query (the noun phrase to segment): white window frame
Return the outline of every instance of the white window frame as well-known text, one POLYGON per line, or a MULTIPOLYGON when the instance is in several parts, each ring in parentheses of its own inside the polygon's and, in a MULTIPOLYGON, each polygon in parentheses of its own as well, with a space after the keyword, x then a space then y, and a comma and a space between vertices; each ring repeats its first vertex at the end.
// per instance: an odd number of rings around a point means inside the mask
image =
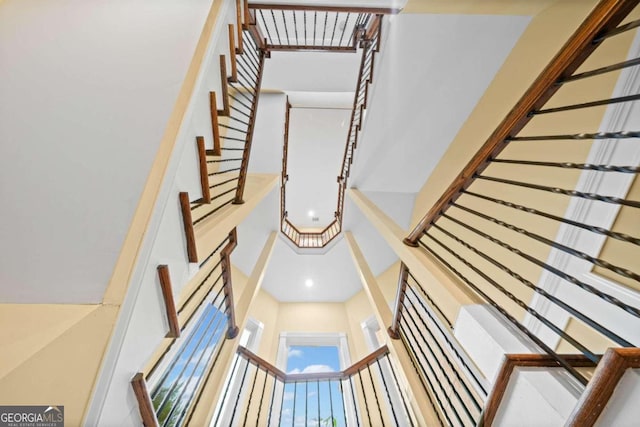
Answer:
MULTIPOLYGON (((249 384, 241 384, 240 372, 243 372, 248 362, 244 359, 237 363, 239 356, 235 353, 233 356, 234 360, 230 366, 231 367, 223 383, 225 385, 222 389, 228 389, 227 396, 240 396, 239 401, 243 401, 248 391, 249 384), (242 386, 242 390, 238 389, 242 386)), ((239 338, 238 344, 246 348, 252 352, 257 353, 264 329, 264 324, 256 319, 248 318, 247 322, 239 338)), ((215 427, 214 422, 218 417, 218 413, 222 411, 218 425, 229 425, 232 409, 229 404, 233 401, 228 398, 223 406, 219 406, 222 404, 222 395, 220 400, 216 403, 217 407, 210 422, 210 427, 215 427)))
MULTIPOLYGON (((338 352, 340 365, 339 369, 344 370, 352 365, 346 333, 311 333, 289 332, 281 332, 279 336, 279 341, 276 359, 276 367, 285 372, 287 368, 288 350, 290 346, 334 346, 338 348, 338 352)), ((347 425, 356 425, 356 409, 353 404, 353 400, 350 388, 346 387, 343 391, 343 403, 347 419, 347 425)), ((284 391, 283 386, 276 389, 275 395, 280 397, 274 399, 275 402, 281 402, 281 398, 284 391)), ((278 406, 274 406, 274 411, 277 413, 282 409, 278 406)))

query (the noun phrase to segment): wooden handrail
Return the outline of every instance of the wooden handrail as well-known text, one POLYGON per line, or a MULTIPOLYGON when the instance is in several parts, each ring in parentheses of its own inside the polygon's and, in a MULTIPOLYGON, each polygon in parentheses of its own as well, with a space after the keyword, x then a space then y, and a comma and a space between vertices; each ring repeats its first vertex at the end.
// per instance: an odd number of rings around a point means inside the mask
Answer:
POLYGON ((237 352, 238 354, 257 366, 269 373, 281 381, 285 381, 287 374, 262 358, 258 356, 244 347, 238 345, 237 352))
POLYGON ((198 153, 200 179, 202 196, 202 201, 205 203, 211 203, 211 197, 209 184, 207 163, 206 156, 205 142, 204 137, 200 136, 196 136, 196 141, 198 153))
POLYGON ((304 381, 329 380, 344 380, 350 378, 351 376, 389 354, 389 350, 386 344, 344 370, 336 372, 314 373, 288 374, 284 372, 262 358, 242 346, 238 346, 237 353, 252 363, 285 383, 290 383, 304 381))
MULTIPOLYGON (((492 389, 487 399, 482 416, 482 426, 491 427, 504 396, 505 392, 513 371, 517 367, 560 368, 561 366, 556 359, 549 355, 543 354, 505 354, 500 370, 497 376, 492 389)), ((573 367, 594 367, 595 363, 582 354, 577 355, 562 355, 561 357, 569 364, 573 367)))
POLYGON ((377 14, 375 18, 371 21, 365 33, 365 39, 372 39, 376 33, 378 33, 381 23, 383 14, 377 14))
MULTIPOLYGON (((236 23, 237 29, 238 47, 236 52, 239 54, 244 54, 243 37, 243 20, 242 16, 243 12, 242 13, 243 7, 242 0, 236 0, 236 23)), ((245 19, 246 21, 246 16, 245 19)))
POLYGON ((238 82, 238 77, 236 59, 236 55, 235 36, 234 34, 235 30, 233 24, 228 24, 228 36, 230 57, 231 71, 231 76, 229 77, 232 82, 238 82))
POLYGON ((576 71, 601 43, 594 41, 604 32, 616 27, 633 9, 638 4, 638 0, 602 0, 594 9, 532 84, 487 140, 422 219, 404 240, 405 244, 416 247, 421 236, 448 208, 489 164, 490 160, 496 157, 507 145, 510 137, 515 136, 532 118, 531 112, 540 109, 557 91, 561 87, 555 83, 576 71))
POLYGON ((228 78, 226 66, 226 55, 220 55, 219 60, 221 80, 221 92, 223 103, 223 108, 220 110, 218 110, 218 115, 225 116, 229 116, 230 114, 229 92, 228 83, 228 78))
POLYGON ((191 212, 189 195, 188 192, 179 192, 179 198, 183 220, 183 225, 186 239, 188 260, 193 263, 197 262, 198 258, 195 237, 194 227, 191 212))
POLYGON ((249 3, 248 5, 249 9, 276 10, 321 11, 334 12, 357 13, 365 13, 389 15, 389 14, 394 15, 399 13, 402 9, 394 8, 360 7, 354 6, 330 6, 310 5, 288 4, 256 3, 249 3))
POLYGON ((213 145, 212 155, 217 156, 221 156, 221 148, 219 128, 218 114, 216 94, 213 90, 209 93, 210 103, 210 111, 212 131, 213 145))
POLYGON ((132 378, 131 383, 138 405, 139 410, 144 427, 155 427, 159 425, 152 402, 149 395, 145 379, 143 373, 138 373, 132 378))
POLYGON ((167 338, 178 338, 181 332, 177 312, 175 305, 169 271, 168 265, 159 265, 157 268, 158 275, 165 304, 165 310, 169 327, 169 331, 166 335, 167 338))
POLYGON ((406 295, 407 282, 409 271, 404 262, 401 262, 397 288, 397 292, 395 301, 394 316, 391 325, 388 327, 387 332, 392 339, 399 339, 400 335, 399 331, 403 302, 406 295))
POLYGON ((612 395, 617 385, 627 369, 634 369, 640 368, 640 348, 609 348, 599 362, 594 374, 565 425, 569 427, 586 427, 593 426, 599 418, 612 395))
POLYGON ((239 332, 239 328, 236 323, 232 281, 231 272, 231 263, 230 256, 232 252, 237 246, 237 231, 235 227, 229 234, 229 241, 221 251, 221 264, 223 287, 227 309, 228 325, 227 334, 227 338, 232 339, 236 337, 239 332))

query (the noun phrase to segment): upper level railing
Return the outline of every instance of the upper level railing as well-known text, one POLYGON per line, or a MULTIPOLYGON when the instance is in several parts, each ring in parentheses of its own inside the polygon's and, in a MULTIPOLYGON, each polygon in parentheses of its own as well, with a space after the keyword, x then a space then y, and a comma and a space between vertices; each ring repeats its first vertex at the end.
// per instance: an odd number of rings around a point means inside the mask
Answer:
MULTIPOLYGON (((363 121, 369 95, 369 86, 372 82, 375 59, 375 55, 380 49, 383 13, 392 13, 396 11, 383 9, 362 9, 357 18, 359 23, 353 28, 353 50, 355 51, 359 45, 362 49, 362 53, 348 133, 343 157, 338 178, 338 190, 337 207, 332 222, 322 229, 315 231, 300 229, 289 221, 286 208, 286 185, 289 177, 286 171, 289 137, 289 111, 291 107, 288 103, 285 123, 283 158, 283 170, 281 180, 281 231, 295 244, 301 248, 323 248, 336 237, 342 230, 342 226, 345 192, 353 158, 363 121), (375 16, 372 11, 376 12, 375 16)), ((336 8, 336 19, 341 14, 345 14, 344 19, 349 18, 355 9, 349 8, 336 8)), ((294 9, 295 13, 308 13, 310 6, 299 9, 294 9)), ((315 49, 319 49, 324 45, 318 44, 315 49)))
POLYGON ((355 52, 362 37, 362 31, 370 28, 374 21, 381 15, 398 13, 398 9, 382 8, 303 5, 270 4, 248 3, 248 10, 253 22, 258 28, 265 39, 267 50, 310 50, 355 52))
POLYGON ((214 418, 214 425, 234 426, 251 424, 264 426, 297 425, 335 426, 359 425, 374 426, 416 426, 410 407, 403 398, 395 369, 389 358, 389 351, 385 345, 345 370, 338 372, 299 374, 288 374, 244 348, 239 346, 230 379, 226 386, 221 403, 214 418))
POLYGON ((498 312, 583 385, 589 380, 556 350, 560 347, 573 348, 595 364, 602 356, 578 331, 585 328, 611 347, 637 347, 640 343, 640 228, 640 202, 626 197, 640 170, 640 120, 636 113, 640 97, 640 37, 633 38, 640 21, 628 18, 637 15, 638 0, 603 0, 595 8, 406 239, 405 244, 420 247, 456 278, 460 285, 471 289, 498 312), (573 322, 582 326, 573 329, 566 326, 573 322))

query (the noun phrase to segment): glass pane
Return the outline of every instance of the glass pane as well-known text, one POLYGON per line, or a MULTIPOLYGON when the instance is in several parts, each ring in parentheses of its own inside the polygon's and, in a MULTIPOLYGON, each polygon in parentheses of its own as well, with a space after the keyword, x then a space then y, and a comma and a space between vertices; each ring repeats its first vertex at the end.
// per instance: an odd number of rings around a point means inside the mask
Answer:
POLYGON ((203 313, 192 332, 182 343, 181 347, 153 391, 151 396, 160 426, 179 426, 197 388, 216 349, 223 340, 227 327, 227 319, 226 314, 213 305, 209 305, 203 313))

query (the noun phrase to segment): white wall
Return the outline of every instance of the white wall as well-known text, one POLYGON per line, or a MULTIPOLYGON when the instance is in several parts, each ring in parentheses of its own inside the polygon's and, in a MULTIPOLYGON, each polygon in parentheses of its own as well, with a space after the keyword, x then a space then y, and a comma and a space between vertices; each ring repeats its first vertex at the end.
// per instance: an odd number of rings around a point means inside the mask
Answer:
POLYGON ((336 109, 292 108, 290 114, 288 157, 287 207, 290 222, 299 227, 315 227, 324 228, 333 221, 337 205, 338 195, 337 177, 340 173, 352 110, 336 109), (315 223, 308 214, 311 210, 318 219, 315 223))
POLYGON ((219 90, 219 80, 211 77, 219 74, 218 54, 227 50, 227 23, 235 22, 235 9, 232 1, 225 1, 208 47, 206 58, 203 64, 178 137, 146 237, 109 347, 84 425, 119 426, 136 426, 141 423, 137 403, 132 391, 130 380, 136 372, 142 371, 149 362, 167 332, 166 317, 156 269, 159 264, 169 265, 174 295, 176 301, 182 289, 197 270, 197 265, 188 263, 178 195, 179 191, 189 191, 192 200, 201 196, 195 139, 199 134, 206 137, 207 147, 211 147, 211 128, 209 114, 208 94, 210 90, 219 90))
POLYGON ((0 259, 0 302, 31 302, 96 303, 101 301, 169 117, 211 4, 211 0, 166 1, 6 0, 0 4, 0 203, 2 255, 0 259))

